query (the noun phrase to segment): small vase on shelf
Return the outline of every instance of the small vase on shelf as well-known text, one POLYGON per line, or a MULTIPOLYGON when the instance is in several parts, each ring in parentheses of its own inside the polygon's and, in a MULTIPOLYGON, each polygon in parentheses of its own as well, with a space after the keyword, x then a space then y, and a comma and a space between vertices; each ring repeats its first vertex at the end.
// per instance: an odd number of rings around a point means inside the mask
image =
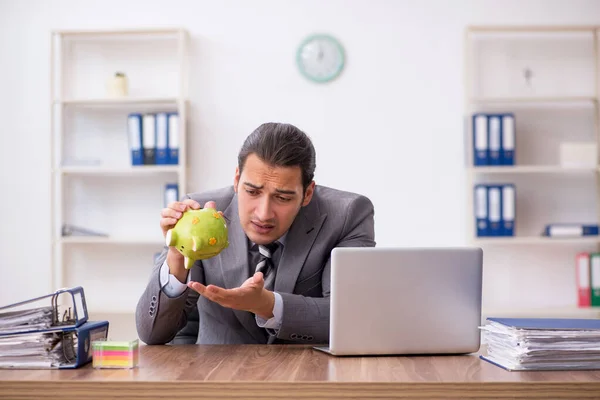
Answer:
POLYGON ((109 79, 107 83, 107 92, 109 97, 124 97, 128 95, 128 85, 127 78, 125 74, 121 72, 116 72, 114 76, 109 79))

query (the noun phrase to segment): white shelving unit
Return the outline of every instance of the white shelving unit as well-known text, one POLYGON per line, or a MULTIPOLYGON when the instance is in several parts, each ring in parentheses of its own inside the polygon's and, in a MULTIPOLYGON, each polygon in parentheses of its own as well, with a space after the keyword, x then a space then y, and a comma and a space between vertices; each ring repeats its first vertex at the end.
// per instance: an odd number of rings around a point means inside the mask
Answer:
POLYGON ((562 141, 599 143, 599 115, 598 78, 600 74, 598 44, 599 26, 473 26, 466 29, 465 42, 465 136, 468 242, 484 248, 484 316, 540 316, 600 318, 600 308, 577 308, 575 277, 575 253, 599 251, 600 237, 562 238, 549 238, 541 235, 544 224, 565 222, 597 223, 600 218, 600 165, 578 168, 563 167, 559 162, 558 147, 562 141), (515 165, 475 167, 473 163, 473 136, 471 116, 477 112, 510 112, 515 115, 516 127, 515 165), (476 237, 473 190, 476 183, 513 183, 516 187, 515 237, 476 237))
POLYGON ((536 165, 520 165, 522 166, 506 167, 499 166, 497 167, 492 166, 488 167, 471 167, 467 169, 472 175, 485 174, 500 174, 504 175, 517 174, 565 174, 594 173, 599 169, 594 167, 586 168, 545 165, 540 166, 536 165))
POLYGON ((118 107, 124 105, 141 105, 164 104, 172 104, 177 102, 181 99, 175 98, 168 98, 154 97, 156 98, 147 97, 131 98, 127 97, 125 98, 116 98, 112 99, 108 98, 90 98, 78 99, 56 100, 54 102, 55 104, 59 104, 81 106, 104 106, 111 107, 109 106, 118 107))
POLYGON ((161 28, 136 30, 53 31, 51 35, 51 149, 52 197, 51 205, 53 250, 50 289, 79 285, 84 287, 89 310, 92 315, 118 315, 130 322, 137 301, 145 286, 153 264, 153 255, 161 250, 164 243, 158 222, 164 202, 164 188, 167 183, 177 183, 180 195, 187 192, 186 149, 187 138, 188 36, 186 30, 161 28), (177 112, 179 116, 179 164, 132 166, 126 115, 132 113, 177 112), (106 90, 106 83, 117 71, 127 75, 129 90, 126 97, 111 97, 106 90), (107 236, 61 236, 64 223, 103 233, 107 236))
POLYGON ((60 167, 55 171, 61 174, 65 175, 114 176, 146 175, 153 174, 153 175, 160 174, 179 173, 181 169, 181 166, 161 165, 154 165, 150 166, 144 166, 143 168, 137 167, 101 167, 89 166, 72 166, 60 167))

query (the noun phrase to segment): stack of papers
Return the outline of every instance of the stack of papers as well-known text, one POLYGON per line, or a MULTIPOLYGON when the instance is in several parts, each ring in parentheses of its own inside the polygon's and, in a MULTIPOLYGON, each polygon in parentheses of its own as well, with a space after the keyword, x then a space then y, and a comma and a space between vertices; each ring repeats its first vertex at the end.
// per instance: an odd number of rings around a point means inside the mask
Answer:
MULTIPOLYGON (((48 332, 44 333, 36 333, 12 335, 0 337, 0 368, 52 368, 74 360, 76 356, 71 346, 63 347, 63 344, 70 342, 64 340, 64 332, 48 332)), ((68 333, 71 340, 77 340, 72 333, 68 333)))
POLYGON ((4 334, 8 334, 16 332, 40 330, 50 328, 53 323, 53 310, 52 306, 47 306, 23 310, 0 313, 0 335, 4 334))
POLYGON ((91 343, 97 340, 106 340, 108 333, 108 321, 89 321, 83 287, 72 288, 61 289, 49 294, 0 307, 0 369, 9 368, 29 369, 34 368, 77 368, 91 361, 92 357, 91 343))
POLYGON ((510 318, 488 318, 485 325, 481 328, 484 332, 484 340, 487 344, 487 355, 480 357, 485 360, 508 370, 563 370, 586 369, 600 369, 600 320, 592 319, 532 319, 510 318))

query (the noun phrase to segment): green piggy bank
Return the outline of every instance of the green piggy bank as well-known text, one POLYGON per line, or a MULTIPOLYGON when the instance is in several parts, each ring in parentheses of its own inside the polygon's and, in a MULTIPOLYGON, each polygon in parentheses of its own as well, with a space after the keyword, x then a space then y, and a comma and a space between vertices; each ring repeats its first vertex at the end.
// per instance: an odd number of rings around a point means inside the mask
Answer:
POLYGON ((167 231, 166 236, 166 245, 174 247, 184 256, 184 265, 186 269, 190 269, 196 260, 203 260, 217 255, 224 249, 228 247, 228 231, 225 219, 216 209, 210 208, 205 208, 198 210, 190 210, 186 211, 173 228, 167 231))

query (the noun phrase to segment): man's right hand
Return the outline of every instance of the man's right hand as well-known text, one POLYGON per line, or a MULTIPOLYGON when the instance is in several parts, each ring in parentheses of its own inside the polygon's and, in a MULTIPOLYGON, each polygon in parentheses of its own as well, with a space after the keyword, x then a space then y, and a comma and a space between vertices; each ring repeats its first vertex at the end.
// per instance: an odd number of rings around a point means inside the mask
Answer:
MULTIPOLYGON (((165 208, 161 212, 160 226, 165 237, 168 230, 173 228, 186 210, 191 209, 197 210, 201 208, 199 203, 191 199, 186 199, 181 202, 172 202, 165 208)), ((175 276, 180 282, 185 283, 187 279, 187 271, 184 266, 184 257, 174 247, 170 247, 166 259, 171 274, 175 276)), ((216 208, 216 205, 214 201, 210 201, 205 204, 204 208, 216 208)))

